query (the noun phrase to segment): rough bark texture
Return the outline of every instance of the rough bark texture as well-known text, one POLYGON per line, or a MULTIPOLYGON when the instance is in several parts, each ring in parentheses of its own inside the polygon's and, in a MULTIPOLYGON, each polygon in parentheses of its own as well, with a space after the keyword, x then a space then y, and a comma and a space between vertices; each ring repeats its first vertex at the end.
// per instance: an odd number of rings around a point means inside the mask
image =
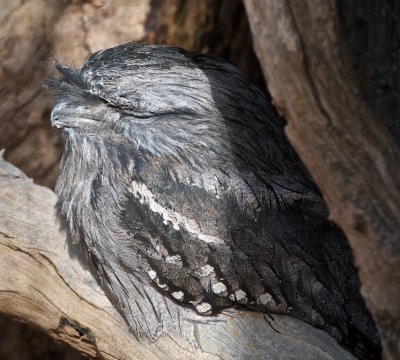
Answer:
POLYGON ((355 76, 341 34, 337 9, 334 1, 307 0, 303 2, 274 0, 246 0, 245 2, 254 37, 255 47, 267 79, 269 90, 278 108, 288 121, 287 135, 311 172, 321 189, 329 206, 333 220, 340 225, 349 238, 362 283, 362 291, 379 329, 386 358, 395 359, 400 352, 400 274, 398 270, 400 266, 400 192, 399 177, 400 151, 394 139, 378 121, 374 119, 372 111, 365 104, 355 76))
POLYGON ((368 105, 375 114, 375 118, 386 126, 400 145, 400 19, 400 2, 396 0, 337 0, 338 13, 340 18, 342 40, 347 44, 351 57, 352 68, 359 78, 359 82, 362 94, 368 105))
POLYGON ((58 136, 49 126, 49 114, 51 107, 51 102, 43 92, 42 81, 54 75, 50 58, 54 57, 63 63, 78 66, 93 52, 131 41, 171 44, 200 52, 213 52, 228 59, 243 69, 257 85, 264 87, 263 77, 252 48, 250 32, 243 5, 240 0, 205 0, 201 1, 163 0, 122 0, 60 1, 30 0, 24 1, 0 0, 0 59, 0 95, 2 99, 0 106, 0 149, 6 148, 6 158, 21 168, 39 184, 53 187, 57 176, 62 146, 58 136))
POLYGON ((325 333, 295 319, 285 316, 270 317, 257 313, 234 311, 217 317, 214 324, 196 323, 197 350, 180 339, 165 336, 153 343, 135 340, 118 313, 112 306, 90 273, 82 267, 78 259, 69 256, 65 235, 59 225, 54 207, 57 200, 56 195, 49 189, 36 185, 21 172, 4 161, 0 160, 0 257, 0 312, 36 326, 59 341, 67 343, 89 357, 101 356, 106 359, 229 359, 237 358, 246 359, 353 359, 350 355, 325 333))

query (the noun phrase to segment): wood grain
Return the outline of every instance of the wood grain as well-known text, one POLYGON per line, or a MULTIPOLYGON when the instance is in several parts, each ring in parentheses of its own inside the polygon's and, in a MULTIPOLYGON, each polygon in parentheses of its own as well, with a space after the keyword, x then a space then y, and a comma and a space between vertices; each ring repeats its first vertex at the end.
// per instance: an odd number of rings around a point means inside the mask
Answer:
POLYGON ((362 284, 362 292, 379 329, 386 357, 396 359, 400 351, 400 218, 400 150, 393 138, 373 115, 361 96, 340 31, 340 26, 335 1, 308 0, 300 2, 285 0, 245 0, 254 38, 256 50, 266 76, 269 90, 278 108, 288 122, 287 135, 321 189, 330 209, 332 219, 340 226, 349 238, 362 284))

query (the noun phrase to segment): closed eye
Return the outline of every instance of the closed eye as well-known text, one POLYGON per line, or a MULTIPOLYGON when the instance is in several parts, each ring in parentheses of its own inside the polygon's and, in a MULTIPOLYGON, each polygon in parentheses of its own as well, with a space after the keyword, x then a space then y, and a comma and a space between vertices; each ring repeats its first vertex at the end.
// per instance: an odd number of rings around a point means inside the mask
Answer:
POLYGON ((157 114, 153 112, 141 112, 133 110, 130 110, 124 109, 123 112, 125 114, 132 117, 139 119, 148 119, 153 118, 158 115, 157 114))
POLYGON ((154 112, 146 111, 142 111, 130 108, 123 104, 110 102, 110 101, 103 98, 101 99, 106 102, 106 104, 108 107, 116 109, 118 111, 124 113, 122 114, 128 117, 132 117, 136 119, 149 119, 153 118, 158 115, 154 112))

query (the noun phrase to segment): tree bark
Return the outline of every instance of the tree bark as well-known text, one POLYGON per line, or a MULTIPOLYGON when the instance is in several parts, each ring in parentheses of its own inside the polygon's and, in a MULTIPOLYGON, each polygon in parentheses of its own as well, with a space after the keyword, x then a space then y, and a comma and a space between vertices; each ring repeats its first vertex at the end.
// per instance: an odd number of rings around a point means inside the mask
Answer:
POLYGON ((332 218, 348 236, 362 283, 362 292, 379 329, 385 357, 394 360, 400 352, 400 182, 400 150, 393 138, 373 115, 362 98, 346 47, 341 36, 339 20, 335 1, 306 0, 301 2, 289 0, 244 0, 254 37, 255 47, 268 83, 268 88, 278 109, 288 122, 287 135, 319 186, 328 204, 332 218))
POLYGON ((246 312, 233 310, 214 318, 208 317, 209 322, 196 324, 197 349, 181 339, 165 336, 152 343, 135 339, 120 315, 113 307, 89 271, 84 268, 78 259, 70 256, 65 233, 60 227, 55 208, 57 197, 51 190, 35 184, 16 168, 0 158, 0 264, 0 312, 40 328, 58 341, 67 343, 89 357, 101 357, 107 359, 230 359, 238 358, 273 359, 355 359, 324 332, 293 318, 285 316, 270 316, 259 313, 246 312))

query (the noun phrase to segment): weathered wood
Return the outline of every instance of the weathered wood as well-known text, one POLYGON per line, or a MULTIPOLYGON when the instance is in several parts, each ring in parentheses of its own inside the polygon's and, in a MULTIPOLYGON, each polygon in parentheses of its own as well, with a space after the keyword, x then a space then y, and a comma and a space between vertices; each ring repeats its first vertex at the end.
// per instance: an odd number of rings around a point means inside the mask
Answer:
POLYGON ((179 339, 165 336, 153 343, 135 340, 119 314, 112 306, 92 276, 77 259, 70 256, 64 232, 60 228, 55 209, 56 195, 49 189, 36 185, 16 168, 0 159, 0 312, 36 326, 56 339, 69 344, 90 357, 101 356, 106 359, 236 359, 354 359, 325 333, 293 318, 285 316, 270 316, 257 313, 232 311, 212 319, 215 323, 196 323, 197 349, 179 339))
POLYGON ((270 92, 278 108, 288 121, 287 132, 288 136, 320 187, 330 208, 332 218, 344 231, 349 239, 359 271, 364 296, 379 329, 386 358, 396 358, 400 352, 400 184, 400 151, 394 140, 373 116, 361 97, 339 29, 339 22, 335 1, 245 0, 254 38, 256 50, 266 76, 270 92))

